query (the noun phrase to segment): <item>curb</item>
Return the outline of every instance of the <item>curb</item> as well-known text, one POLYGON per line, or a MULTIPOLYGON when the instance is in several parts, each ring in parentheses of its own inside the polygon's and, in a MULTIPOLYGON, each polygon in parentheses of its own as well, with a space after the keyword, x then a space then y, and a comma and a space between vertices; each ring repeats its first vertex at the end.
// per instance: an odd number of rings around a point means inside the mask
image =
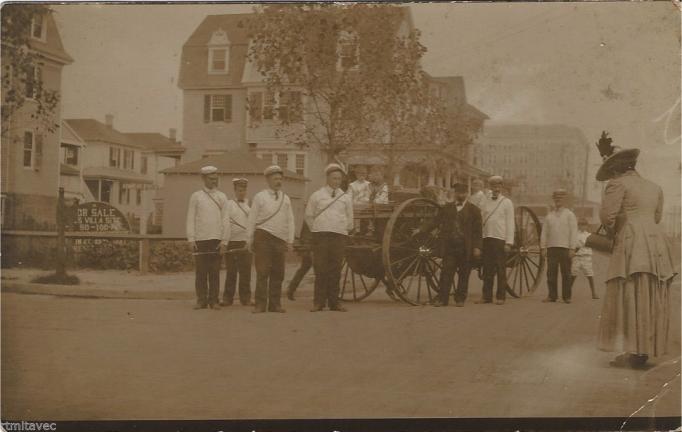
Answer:
POLYGON ((194 291, 130 291, 125 289, 105 288, 92 288, 74 285, 43 284, 11 281, 2 281, 0 290, 4 293, 13 293, 35 295, 47 295, 69 297, 114 299, 133 299, 156 300, 192 300, 196 297, 194 291))

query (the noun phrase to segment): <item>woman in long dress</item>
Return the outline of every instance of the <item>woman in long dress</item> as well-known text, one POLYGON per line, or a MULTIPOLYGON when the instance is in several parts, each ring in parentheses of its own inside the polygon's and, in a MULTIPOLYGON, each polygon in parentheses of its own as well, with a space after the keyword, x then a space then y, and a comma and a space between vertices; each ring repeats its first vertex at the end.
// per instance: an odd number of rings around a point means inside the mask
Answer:
POLYGON ((604 161, 597 174, 597 180, 608 180, 604 193, 600 215, 601 223, 615 235, 614 248, 609 262, 606 283, 606 289, 599 328, 598 345, 601 350, 622 353, 611 362, 612 366, 642 368, 650 357, 658 357, 667 353, 669 342, 671 283, 675 273, 670 248, 659 225, 662 216, 663 194, 660 186, 641 177, 635 170, 639 149, 614 150, 609 137, 604 133, 598 145, 604 161))

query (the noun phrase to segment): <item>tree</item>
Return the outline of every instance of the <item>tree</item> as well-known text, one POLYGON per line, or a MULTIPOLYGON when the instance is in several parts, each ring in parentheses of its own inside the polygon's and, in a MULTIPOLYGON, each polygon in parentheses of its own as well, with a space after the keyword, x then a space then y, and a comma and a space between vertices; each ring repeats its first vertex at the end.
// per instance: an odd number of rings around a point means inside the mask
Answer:
POLYGON ((251 40, 248 58, 263 77, 272 98, 284 99, 287 110, 294 109, 301 116, 283 116, 278 134, 290 142, 316 147, 327 154, 330 161, 346 148, 359 144, 388 152, 390 173, 394 151, 400 146, 447 140, 446 114, 443 106, 430 96, 425 75, 420 66, 420 60, 427 49, 419 42, 419 31, 412 29, 406 32, 398 32, 405 14, 403 7, 378 4, 290 4, 261 6, 246 24, 251 40))
POLYGON ((32 109, 26 111, 39 127, 49 132, 54 132, 60 125, 54 121, 54 113, 59 101, 59 92, 44 88, 41 69, 44 64, 40 54, 33 49, 30 34, 34 20, 42 20, 43 15, 51 13, 51 9, 44 5, 34 4, 9 4, 2 7, 1 26, 1 61, 3 66, 1 74, 2 94, 2 137, 7 138, 12 128, 10 119, 29 105, 33 105, 32 109))

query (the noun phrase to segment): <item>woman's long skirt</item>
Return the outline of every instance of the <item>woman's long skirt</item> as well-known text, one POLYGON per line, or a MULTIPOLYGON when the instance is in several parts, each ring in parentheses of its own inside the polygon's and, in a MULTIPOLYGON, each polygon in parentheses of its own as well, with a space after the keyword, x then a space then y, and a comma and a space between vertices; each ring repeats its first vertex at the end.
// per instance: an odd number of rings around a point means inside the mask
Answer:
POLYGON ((654 275, 647 273, 634 273, 627 279, 618 278, 607 281, 599 328, 598 341, 599 350, 625 352, 635 354, 645 354, 651 357, 657 357, 667 353, 669 339, 671 288, 672 278, 666 281, 661 281, 654 275))

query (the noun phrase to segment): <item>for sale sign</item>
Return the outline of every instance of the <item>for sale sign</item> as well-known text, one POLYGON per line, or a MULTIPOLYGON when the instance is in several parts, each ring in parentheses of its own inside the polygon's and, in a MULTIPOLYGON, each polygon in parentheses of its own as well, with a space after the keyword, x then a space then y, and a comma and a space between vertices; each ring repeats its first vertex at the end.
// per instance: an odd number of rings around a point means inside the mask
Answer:
POLYGON ((80 232, 107 233, 130 233, 130 226, 128 220, 122 212, 115 207, 103 202, 87 202, 78 205, 73 213, 74 217, 70 225, 66 230, 80 232))

